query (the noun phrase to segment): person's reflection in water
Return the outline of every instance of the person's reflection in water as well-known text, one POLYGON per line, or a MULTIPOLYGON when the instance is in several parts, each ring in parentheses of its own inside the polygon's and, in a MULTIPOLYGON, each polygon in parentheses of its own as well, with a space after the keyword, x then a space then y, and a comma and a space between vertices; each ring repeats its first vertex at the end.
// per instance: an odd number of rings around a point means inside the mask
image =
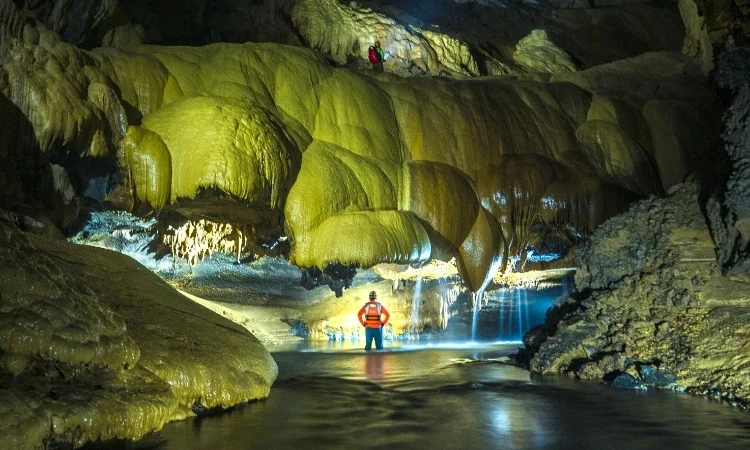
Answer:
POLYGON ((387 355, 384 354, 372 353, 365 356, 365 373, 368 380, 376 383, 381 382, 384 378, 384 359, 387 355))

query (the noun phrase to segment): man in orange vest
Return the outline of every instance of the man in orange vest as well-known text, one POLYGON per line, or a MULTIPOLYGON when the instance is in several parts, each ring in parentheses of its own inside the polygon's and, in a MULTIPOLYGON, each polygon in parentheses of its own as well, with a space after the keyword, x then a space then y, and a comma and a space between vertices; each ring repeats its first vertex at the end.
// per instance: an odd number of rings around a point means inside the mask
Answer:
POLYGON ((365 327, 366 335, 366 340, 365 351, 371 350, 372 339, 375 341, 376 349, 382 349, 382 329, 387 323, 390 317, 389 312, 377 300, 377 295, 375 291, 371 291, 369 295, 369 302, 364 305, 358 312, 358 318, 361 324, 365 327), (385 318, 381 321, 381 315, 385 318))

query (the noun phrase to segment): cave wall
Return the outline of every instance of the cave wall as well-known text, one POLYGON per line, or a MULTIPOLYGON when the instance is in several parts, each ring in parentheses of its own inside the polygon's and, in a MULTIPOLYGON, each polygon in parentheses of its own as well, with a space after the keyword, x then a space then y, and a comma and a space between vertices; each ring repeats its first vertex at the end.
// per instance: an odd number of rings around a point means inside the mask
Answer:
POLYGON ((578 377, 604 380, 624 388, 660 388, 679 389, 724 400, 746 408, 750 403, 750 381, 747 377, 750 351, 747 335, 748 310, 747 215, 747 153, 750 140, 748 119, 750 58, 746 8, 734 2, 680 2, 692 14, 684 49, 707 70, 715 70, 714 80, 724 108, 721 145, 712 153, 710 162, 688 182, 673 187, 666 197, 638 202, 625 213, 605 221, 577 251, 576 292, 549 311, 545 325, 529 332, 524 338, 525 349, 516 356, 518 361, 541 373, 563 373, 578 377))

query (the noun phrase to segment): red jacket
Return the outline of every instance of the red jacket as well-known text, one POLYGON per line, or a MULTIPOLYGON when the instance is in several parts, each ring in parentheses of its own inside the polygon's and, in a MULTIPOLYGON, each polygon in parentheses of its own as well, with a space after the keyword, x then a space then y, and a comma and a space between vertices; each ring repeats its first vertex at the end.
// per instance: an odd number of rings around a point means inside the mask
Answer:
POLYGON ((370 301, 361 308, 358 313, 358 319, 363 326, 371 328, 379 328, 386 325, 390 317, 390 315, 386 308, 376 301, 370 301), (381 315, 385 318, 381 320, 381 315))

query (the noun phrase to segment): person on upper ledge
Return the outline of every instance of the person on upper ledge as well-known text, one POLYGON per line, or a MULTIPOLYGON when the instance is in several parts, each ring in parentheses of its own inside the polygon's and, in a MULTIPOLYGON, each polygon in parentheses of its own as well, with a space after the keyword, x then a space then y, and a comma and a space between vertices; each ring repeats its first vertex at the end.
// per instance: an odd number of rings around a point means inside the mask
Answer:
POLYGON ((358 312, 358 318, 360 322, 365 328, 365 332, 366 341, 365 350, 370 351, 372 346, 373 339, 377 350, 383 349, 382 336, 383 338, 382 329, 388 322, 390 314, 387 310, 381 303, 377 302, 377 292, 371 291, 369 295, 369 302, 364 305, 358 312))
POLYGON ((385 54, 384 50, 380 47, 380 41, 375 41, 374 46, 370 46, 368 49, 368 58, 373 68, 377 72, 383 72, 384 70, 383 63, 385 59, 385 54))

